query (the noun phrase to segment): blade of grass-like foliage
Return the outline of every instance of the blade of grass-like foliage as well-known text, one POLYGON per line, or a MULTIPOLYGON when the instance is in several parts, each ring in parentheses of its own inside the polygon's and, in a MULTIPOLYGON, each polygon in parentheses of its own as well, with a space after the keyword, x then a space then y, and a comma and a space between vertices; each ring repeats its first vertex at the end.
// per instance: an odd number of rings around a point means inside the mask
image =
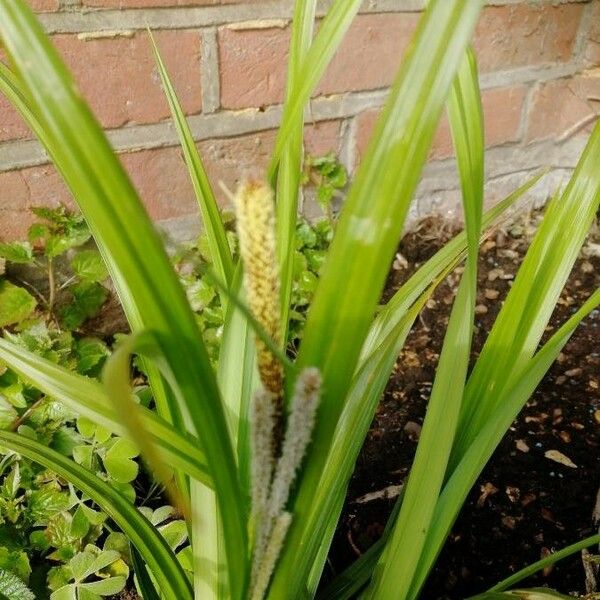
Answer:
POLYGON ((143 600, 161 600, 159 595, 156 590, 146 567, 146 565, 139 553, 134 546, 130 546, 132 565, 134 569, 138 587, 142 596, 143 600))
POLYGON ((409 592, 413 572, 423 548, 443 482, 457 426, 469 361, 476 299, 477 263, 484 186, 483 165, 484 146, 482 109, 474 56, 468 52, 458 73, 449 102, 449 114, 462 188, 468 248, 467 266, 460 284, 450 317, 416 453, 406 485, 399 516, 374 573, 371 586, 365 594, 366 598, 404 600, 409 592))
POLYGON ((284 352, 267 333, 264 328, 244 302, 234 291, 229 289, 209 268, 204 274, 204 277, 225 294, 229 301, 239 310, 254 332, 264 343, 267 348, 277 359, 283 366, 287 376, 296 374, 298 370, 294 364, 287 356, 284 352))
MULTIPOLYGON (((315 526, 323 527, 321 520, 326 514, 330 525, 321 542, 321 550, 313 565, 308 586, 309 593, 314 594, 316 590, 338 518, 343 505, 347 484, 352 474, 362 445, 396 360, 417 317, 441 279, 432 284, 402 316, 396 326, 357 372, 348 396, 348 400, 341 417, 323 474, 324 479, 332 482, 330 487, 317 489, 315 499, 323 509, 323 513, 310 516, 317 519, 315 526)), ((313 526, 313 521, 309 521, 307 526, 313 526)))
POLYGON ((600 304, 600 289, 588 299, 576 313, 565 322, 544 345, 511 379, 511 387, 503 391, 494 414, 479 431, 458 465, 453 471, 440 496, 421 559, 414 575, 410 596, 410 600, 418 598, 420 590, 439 553, 457 515, 474 483, 504 435, 517 415, 536 388, 580 322, 585 317, 600 304))
MULTIPOLYGON (((304 107, 289 119, 291 123, 295 117, 296 122, 283 150, 278 172, 276 191, 276 231, 278 257, 280 266, 281 296, 283 339, 286 339, 292 290, 295 241, 303 152, 304 107)), ((294 99, 294 90, 299 84, 299 74, 312 40, 316 7, 316 0, 296 0, 292 26, 285 105, 292 103, 294 99)))
MULTIPOLYGON (((408 279, 380 311, 373 322, 361 353, 361 363, 394 326, 397 320, 414 301, 448 265, 457 263, 464 258, 467 246, 466 232, 462 231, 446 244, 408 279)), ((484 231, 493 225, 505 212, 543 177, 546 171, 542 171, 534 176, 516 190, 483 214, 482 225, 484 231)))
MULTIPOLYGON (((332 450, 349 447, 349 451, 332 456, 325 467, 324 478, 343 481, 350 477, 361 443, 368 428, 377 403, 387 382, 388 376, 404 343, 403 328, 408 319, 414 319, 413 310, 419 311, 415 304, 411 309, 411 303, 425 302, 433 288, 463 259, 466 251, 466 234, 462 231, 430 259, 407 281, 378 315, 365 346, 358 371, 338 428, 332 450), (371 380, 376 372, 380 373, 377 379, 371 380)), ((352 565, 342 577, 346 580, 339 582, 340 588, 333 584, 324 591, 323 598, 339 598, 350 598, 363 587, 370 577, 383 544, 378 544, 379 548, 369 549, 370 556, 363 555, 355 572, 352 565)), ((540 173, 495 206, 486 212, 482 222, 484 227, 489 227, 529 189, 539 180, 544 173, 540 173)), ((345 496, 343 487, 337 505, 330 489, 319 488, 316 502, 323 502, 324 514, 338 515, 345 496)), ((317 559, 313 568, 309 589, 317 583, 333 532, 323 534, 321 560, 317 559)))
MULTIPOLYGON (((346 200, 308 317, 298 360, 299 368, 317 366, 322 372, 324 391, 305 469, 299 480, 299 490, 293 511, 294 517, 271 589, 270 598, 301 593, 321 542, 322 528, 306 528, 304 524, 313 512, 321 512, 321 507, 313 501, 317 489, 331 487, 321 477, 333 437, 367 332, 381 293, 389 265, 401 232, 411 197, 416 187, 438 119, 449 89, 474 27, 482 2, 459 0, 432 1, 420 23, 407 58, 392 88, 389 101, 375 130, 374 136, 346 200)), ((326 524, 327 516, 323 514, 322 525, 326 524)))
MULTIPOLYGON (((551 554, 536 562, 531 564, 491 587, 486 593, 497 592, 503 591, 536 573, 582 550, 598 544, 600 544, 600 534, 596 534, 579 541, 551 554)), ((469 600, 474 600, 484 597, 479 595, 469 600)))
POLYGON ((472 599, 473 600, 570 600, 573 596, 567 596, 546 588, 530 588, 532 589, 515 590, 504 592, 487 592, 472 599))
MULTIPOLYGON (((225 405, 229 407, 228 413, 234 421, 230 422, 231 435, 237 449, 238 467, 243 490, 249 491, 250 464, 249 427, 248 415, 250 400, 259 380, 256 365, 254 338, 247 314, 234 302, 230 302, 229 297, 225 314, 217 374, 217 378, 225 405)), ((230 294, 240 300, 240 304, 245 306, 242 284, 242 267, 241 262, 236 269, 230 294)))
MULTIPOLYGON (((46 131, 34 113, 33 101, 27 97, 27 93, 18 77, 4 64, 0 62, 0 90, 19 112, 34 133, 39 139, 54 162, 57 169, 65 179, 69 176, 62 173, 63 164, 54 154, 54 148, 51 144, 46 131)), ((158 413, 172 421, 180 420, 176 407, 169 397, 169 394, 158 374, 154 372, 152 366, 147 366, 147 371, 151 382, 158 413)), ((121 297, 130 325, 135 328, 140 321, 140 317, 135 308, 134 303, 124 286, 121 286, 121 297)), ((113 277, 117 276, 113 272, 113 277)))
POLYGON ((177 131, 192 184, 201 212, 208 243, 209 251, 214 270, 223 281, 230 285, 233 274, 233 260, 218 206, 206 172, 184 113, 161 56, 154 38, 149 31, 151 42, 158 70, 177 131))
POLYGON ((563 194, 551 202, 483 349, 468 383, 460 428, 461 432, 454 453, 452 464, 456 464, 487 419, 492 418, 500 400, 502 389, 511 384, 511 375, 516 372, 521 364, 531 358, 548 322, 562 289, 575 261, 600 204, 600 181, 598 157, 600 152, 600 123, 594 129, 575 171, 563 194))
POLYGON ((172 472, 158 443, 157 445, 145 428, 141 412, 138 405, 132 398, 133 391, 130 382, 130 364, 133 353, 143 352, 154 354, 157 350, 157 344, 150 332, 143 332, 125 337, 106 361, 102 371, 102 379, 106 392, 130 437, 138 447, 146 463, 155 477, 165 488, 166 494, 170 501, 186 519, 190 522, 190 506, 187 498, 176 489, 172 482, 172 472))
POLYGON ((0 91, 9 101, 22 115, 31 128, 34 134, 38 137, 43 134, 41 127, 31 108, 31 102, 27 99, 25 91, 16 76, 7 65, 0 61, 0 91))
POLYGON ((43 140, 80 206, 105 260, 134 330, 149 329, 155 332, 162 351, 183 393, 170 409, 176 425, 190 424, 198 435, 211 470, 224 526, 232 594, 236 598, 241 596, 246 581, 246 503, 239 486, 234 455, 214 374, 194 316, 161 242, 132 185, 87 106, 76 91, 75 84, 32 13, 22 0, 0 0, 0 35, 43 129, 43 140))
MULTIPOLYGON (((0 338, 0 360, 15 372, 21 378, 44 393, 61 402, 70 409, 114 433, 131 439, 129 433, 123 424, 119 413, 114 410, 102 386, 96 381, 69 371, 17 345, 0 338)), ((177 432, 173 426, 149 410, 140 406, 139 410, 143 426, 156 444, 160 446, 170 465, 207 484, 211 485, 204 456, 200 450, 198 440, 184 432, 177 432)))
POLYGON ((316 86, 339 46, 344 36, 361 5, 361 0, 334 0, 321 24, 309 50, 306 52, 310 24, 309 20, 314 12, 313 0, 305 0, 306 7, 296 6, 295 17, 301 19, 297 24, 300 28, 291 48, 293 72, 289 74, 288 86, 282 119, 269 169, 269 179, 274 185, 282 156, 286 148, 290 149, 298 139, 297 137, 288 145, 291 136, 298 136, 298 124, 302 118, 302 114, 316 86))
POLYGON ((68 458, 40 443, 26 437, 0 430, 0 444, 42 465, 67 480, 93 500, 118 526, 128 537, 150 568, 165 597, 184 600, 194 600, 187 577, 171 549, 156 528, 126 499, 116 490, 89 471, 68 458))
MULTIPOLYGON (((426 285, 436 278, 441 280, 463 259, 466 251, 466 232, 462 231, 432 257, 415 273, 409 278, 384 307, 375 320, 363 349, 360 365, 361 371, 366 363, 376 360, 373 355, 375 351, 389 354, 395 351, 387 349, 382 338, 390 333, 404 317, 416 294, 422 293, 426 285)), ((384 546, 383 537, 341 574, 334 579, 317 597, 324 600, 346 600, 353 597, 368 581, 384 546)), ((536 175, 484 214, 482 220, 482 228, 487 229, 525 193, 534 186, 545 173, 545 171, 536 175)), ((395 520, 394 513, 388 521, 387 528, 395 520)), ((352 404, 350 400, 344 412, 349 411, 352 404)), ((396 503, 395 511, 399 510, 399 503, 396 503)))

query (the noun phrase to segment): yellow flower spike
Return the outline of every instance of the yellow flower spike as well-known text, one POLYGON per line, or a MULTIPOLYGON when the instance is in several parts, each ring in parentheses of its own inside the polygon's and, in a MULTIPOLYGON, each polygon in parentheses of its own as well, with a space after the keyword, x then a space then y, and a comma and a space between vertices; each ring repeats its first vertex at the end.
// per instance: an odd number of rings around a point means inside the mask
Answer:
MULTIPOLYGON (((234 197, 241 256, 244 264, 244 281, 249 306, 253 315, 273 341, 279 346, 283 345, 280 306, 280 287, 279 272, 276 254, 274 201, 272 189, 265 183, 258 181, 245 181, 239 187, 234 197)), ((283 369, 281 363, 269 350, 261 339, 257 337, 256 342, 259 374, 265 388, 274 395, 278 404, 278 413, 281 414, 281 404, 283 393, 283 369)))

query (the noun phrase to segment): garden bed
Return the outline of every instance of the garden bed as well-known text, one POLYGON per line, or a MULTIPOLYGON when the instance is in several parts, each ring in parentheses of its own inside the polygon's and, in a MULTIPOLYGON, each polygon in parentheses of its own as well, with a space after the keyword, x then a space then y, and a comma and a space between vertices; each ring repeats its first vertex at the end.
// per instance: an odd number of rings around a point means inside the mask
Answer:
MULTIPOLYGON (((462 599, 486 589, 512 573, 554 551, 594 533, 593 515, 600 478, 600 348, 600 311, 596 310, 582 323, 504 439, 471 492, 421 597, 428 600, 462 599)), ((360 456, 328 562, 328 574, 340 572, 381 536, 415 451, 458 279, 454 274, 441 285, 415 325, 398 360, 360 456)), ((473 352, 476 357, 496 317, 533 234, 540 214, 532 212, 497 230, 483 243, 479 264, 478 300, 473 352)), ((389 295, 454 234, 444 220, 431 218, 423 220, 402 242, 385 293, 389 295)), ((596 229, 575 266, 553 316, 547 335, 565 321, 600 284, 599 234, 596 229)), ((585 579, 580 554, 524 582, 524 587, 544 584, 565 592, 585 593, 585 579)))

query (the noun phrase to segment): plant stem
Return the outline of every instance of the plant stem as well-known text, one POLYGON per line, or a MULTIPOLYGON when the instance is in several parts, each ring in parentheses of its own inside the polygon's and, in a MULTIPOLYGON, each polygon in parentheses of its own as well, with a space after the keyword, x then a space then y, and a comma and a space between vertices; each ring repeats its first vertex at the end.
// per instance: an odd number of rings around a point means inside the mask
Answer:
POLYGON ((53 266, 53 259, 49 258, 47 263, 48 273, 49 292, 48 301, 48 311, 50 316, 54 315, 53 314, 53 310, 55 299, 56 290, 55 277, 53 266))
POLYGON ((18 429, 31 415, 42 403, 44 399, 43 395, 42 397, 35 402, 20 416, 13 421, 10 426, 10 431, 16 432, 18 429))

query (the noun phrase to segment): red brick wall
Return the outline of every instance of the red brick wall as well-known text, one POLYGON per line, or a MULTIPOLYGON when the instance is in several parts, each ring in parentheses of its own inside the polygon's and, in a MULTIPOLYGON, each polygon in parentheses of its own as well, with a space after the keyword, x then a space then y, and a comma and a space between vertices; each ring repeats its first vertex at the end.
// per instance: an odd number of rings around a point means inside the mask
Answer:
MULTIPOLYGON (((219 180, 231 187, 245 174, 259 172, 266 165, 280 114, 290 30, 292 0, 28 0, 40 17, 123 159, 152 215, 158 220, 184 218, 197 212, 162 92, 145 30, 148 25, 153 29, 215 185, 219 180)), ((600 0, 489 0, 480 20, 474 40, 481 71, 488 151, 488 199, 493 200, 533 170, 547 164, 555 168, 554 182, 572 167, 600 105, 600 0)), ((379 0, 366 3, 315 93, 307 135, 308 150, 317 153, 335 150, 350 169, 359 162, 381 105, 418 20, 424 0, 379 0)), ((70 201, 64 186, 15 112, 0 98, 0 238, 22 236, 28 224, 27 206, 70 201)), ((458 200, 451 161, 452 148, 447 121, 442 119, 414 212, 422 215, 433 208, 452 209, 458 200)))

